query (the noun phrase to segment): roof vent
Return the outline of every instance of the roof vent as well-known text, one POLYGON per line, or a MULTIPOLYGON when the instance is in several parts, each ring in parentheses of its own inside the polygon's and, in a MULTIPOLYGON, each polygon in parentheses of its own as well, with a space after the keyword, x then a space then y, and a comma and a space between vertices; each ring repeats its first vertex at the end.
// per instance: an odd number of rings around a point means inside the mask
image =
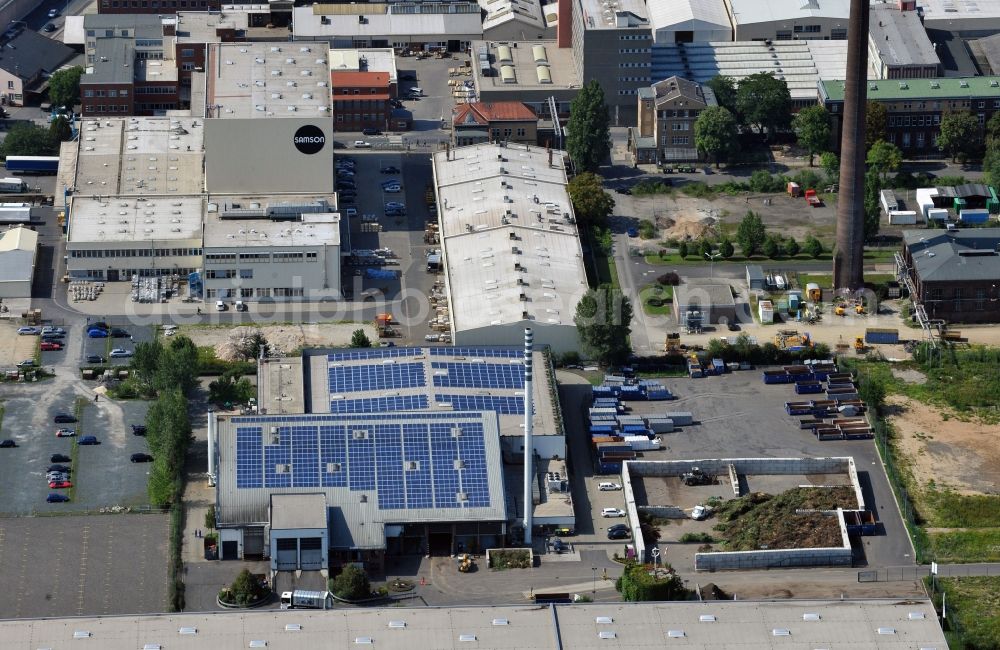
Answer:
POLYGON ((299 624, 295 623, 289 623, 285 625, 285 631, 301 631, 303 627, 299 624))
POLYGON ((193 627, 182 627, 177 631, 181 635, 193 635, 197 634, 197 628, 193 627))
POLYGON ((772 635, 776 637, 785 636, 791 636, 791 631, 786 628, 774 628, 772 631, 772 635))
POLYGON ((817 613, 806 613, 802 615, 803 621, 812 622, 821 621, 821 616, 817 613))
POLYGON ((616 639, 616 631, 602 631, 598 633, 600 639, 616 639))
POLYGON ((668 638, 684 638, 685 634, 683 630, 668 630, 667 634, 668 638))
POLYGON ((388 623, 388 627, 391 629, 405 629, 407 623, 403 620, 390 620, 388 623))

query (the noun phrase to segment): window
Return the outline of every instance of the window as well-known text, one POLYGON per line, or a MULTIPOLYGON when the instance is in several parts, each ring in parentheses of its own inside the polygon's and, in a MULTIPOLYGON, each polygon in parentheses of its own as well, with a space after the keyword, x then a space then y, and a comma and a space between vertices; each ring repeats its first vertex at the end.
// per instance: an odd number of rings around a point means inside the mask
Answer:
POLYGON ((14 89, 15 85, 14 86, 15 82, 12 80, 8 80, 8 89, 14 89))
POLYGON ((239 277, 242 279, 253 279, 253 269, 239 269, 239 277))
POLYGON ((977 104, 977 108, 981 109, 985 108, 985 101, 980 100, 977 104))
POLYGON ((215 298, 217 293, 215 289, 206 289, 205 291, 205 295, 206 299, 213 299, 215 298))
POLYGON ((925 133, 922 131, 917 133, 916 140, 916 148, 923 148, 925 145, 925 133))
POLYGON ((253 297, 253 288, 240 288, 240 298, 249 298, 253 297))
POLYGON ((977 288, 975 296, 975 309, 978 311, 983 311, 985 308, 985 297, 986 293, 984 288, 977 288))
POLYGON ((526 135, 526 129, 520 127, 516 129, 516 135, 519 137, 525 137, 526 135))
POLYGON ((260 298, 271 297, 271 288, 255 288, 255 297, 260 298))
POLYGON ((985 114, 983 113, 978 113, 977 118, 978 122, 981 126, 985 124, 985 114))
POLYGON ((184 58, 189 58, 194 56, 194 50, 189 48, 186 48, 181 50, 181 56, 184 58))
POLYGON ((954 288, 954 310, 959 312, 962 308, 962 288, 954 288))
POLYGON ((831 30, 830 40, 847 40, 847 30, 843 28, 835 28, 831 30))
POLYGON ((108 92, 108 97, 111 98, 117 97, 117 90, 113 89, 109 89, 108 92))

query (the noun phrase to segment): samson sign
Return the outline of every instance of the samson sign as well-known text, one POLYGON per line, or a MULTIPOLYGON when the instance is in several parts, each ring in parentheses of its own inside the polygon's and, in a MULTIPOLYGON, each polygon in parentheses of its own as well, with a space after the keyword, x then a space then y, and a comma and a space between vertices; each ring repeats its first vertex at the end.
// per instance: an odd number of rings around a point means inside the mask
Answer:
POLYGON ((297 150, 304 154, 310 155, 315 154, 322 150, 325 144, 325 135, 319 127, 312 125, 304 125, 297 130, 294 135, 293 142, 297 150))

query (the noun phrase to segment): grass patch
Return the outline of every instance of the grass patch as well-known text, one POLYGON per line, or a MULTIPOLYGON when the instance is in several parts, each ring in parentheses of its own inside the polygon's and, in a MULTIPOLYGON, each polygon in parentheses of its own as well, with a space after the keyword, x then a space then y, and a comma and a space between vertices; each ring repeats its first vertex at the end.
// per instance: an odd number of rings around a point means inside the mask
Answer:
POLYGON ((642 289, 639 295, 643 310, 648 315, 670 315, 672 308, 673 287, 657 284, 653 284, 642 289))
POLYGON ((961 578, 938 578, 937 583, 946 595, 948 611, 947 626, 950 630, 949 646, 954 650, 995 650, 1000 648, 1000 577, 963 577, 961 578))
POLYGON ((818 513, 796 514, 796 510, 832 510, 838 507, 857 508, 857 503, 854 491, 849 485, 833 488, 795 488, 777 495, 754 493, 722 503, 715 512, 720 523, 715 526, 727 551, 746 551, 768 549, 803 548, 821 548, 841 545, 840 529, 836 518, 818 513))
POLYGON ((994 424, 1000 421, 1000 411, 997 406, 997 396, 1000 392, 1000 349, 977 346, 966 349, 943 347, 939 358, 929 359, 922 347, 917 350, 915 359, 928 379, 924 384, 905 384, 903 388, 907 396, 920 401, 954 410, 959 417, 974 418, 984 422, 994 424))
POLYGON ((939 562, 949 563, 983 562, 1000 562, 1000 528, 983 528, 971 530, 959 530, 943 532, 932 532, 928 534, 931 551, 935 560, 939 562))
POLYGON ((256 373, 256 363, 253 361, 227 361, 219 359, 216 355, 213 347, 209 346, 201 346, 197 348, 197 372, 199 376, 217 376, 229 371, 238 371, 241 376, 252 375, 256 373))
POLYGON ((681 192, 690 197, 711 200, 715 198, 719 191, 713 186, 708 185, 700 181, 694 181, 684 184, 680 189, 681 192))
POLYGON ((926 514, 930 525, 934 527, 949 528, 996 528, 1000 531, 1000 497, 989 495, 962 495, 951 491, 928 489, 921 495, 929 510, 926 514))
POLYGON ((704 532, 694 533, 689 532, 682 535, 678 541, 681 543, 705 543, 709 544, 714 543, 717 541, 712 535, 704 532))
POLYGON ((667 195, 673 195, 674 189, 669 185, 660 180, 654 179, 645 179, 635 184, 631 189, 632 194, 636 196, 667 195))
POLYGON ((822 289, 833 289, 833 283, 832 274, 814 273, 804 273, 802 274, 798 274, 798 281, 800 288, 804 289, 808 283, 815 283, 822 289))

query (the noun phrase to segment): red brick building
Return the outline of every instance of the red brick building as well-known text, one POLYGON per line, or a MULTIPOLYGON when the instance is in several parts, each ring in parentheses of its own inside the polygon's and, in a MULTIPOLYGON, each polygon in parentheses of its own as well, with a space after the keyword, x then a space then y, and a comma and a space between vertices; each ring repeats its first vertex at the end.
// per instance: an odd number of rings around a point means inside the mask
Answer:
POLYGON ((344 71, 331 73, 331 84, 332 108, 334 116, 334 130, 339 131, 360 131, 367 128, 386 130, 390 129, 391 105, 389 74, 385 72, 344 71))
POLYGON ((82 115, 89 116, 155 115, 179 108, 177 69, 172 61, 137 58, 133 38, 99 38, 95 50, 95 59, 88 72, 81 79, 82 115))
POLYGON ((501 101, 497 102, 476 102, 457 105, 453 110, 452 130, 453 134, 453 145, 464 146, 487 142, 497 142, 504 141, 528 144, 537 144, 537 131, 538 119, 535 113, 525 103, 514 101, 501 101))

